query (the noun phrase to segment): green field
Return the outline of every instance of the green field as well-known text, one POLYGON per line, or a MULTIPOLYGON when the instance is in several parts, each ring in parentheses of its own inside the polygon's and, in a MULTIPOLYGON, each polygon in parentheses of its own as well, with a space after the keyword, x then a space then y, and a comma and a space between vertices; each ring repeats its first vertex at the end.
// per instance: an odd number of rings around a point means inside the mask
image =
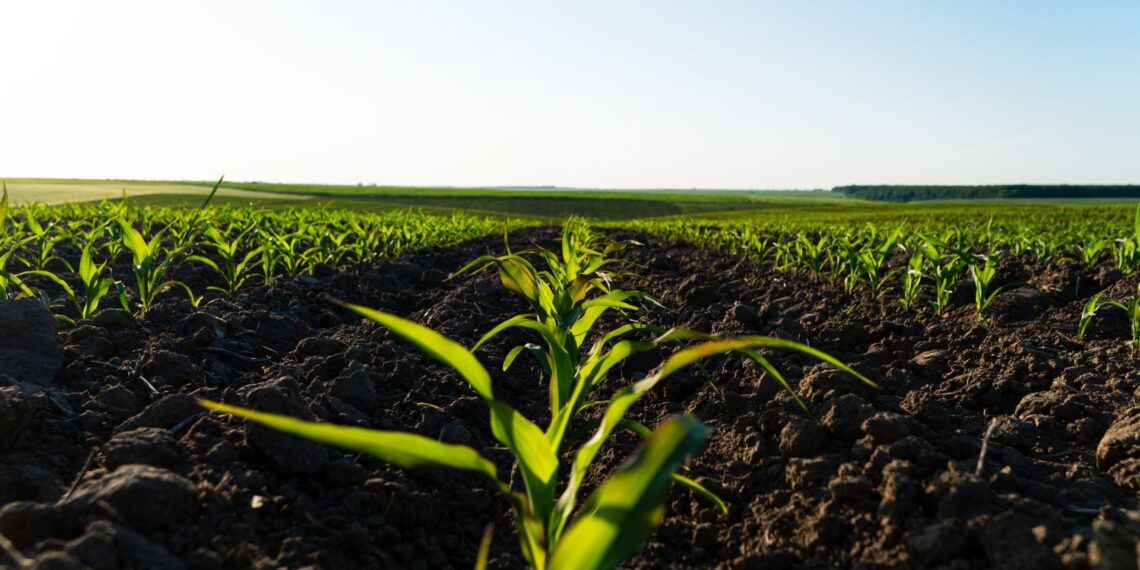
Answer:
MULTIPOLYGON (((177 183, 154 181, 47 179, 10 178, 4 180, 13 204, 35 203, 52 204, 72 202, 99 201, 105 199, 118 199, 126 192, 130 197, 144 197, 162 195, 203 195, 211 189, 211 183, 203 182, 190 185, 177 183)), ((227 188, 219 192, 219 197, 236 201, 259 201, 268 200, 296 202, 311 197, 297 194, 278 194, 227 188)))
MULTIPOLYGON (((673 190, 577 190, 553 189, 438 188, 302 185, 226 182, 217 198, 217 204, 248 205, 269 208, 321 205, 358 210, 375 211, 412 207, 439 213, 458 210, 484 214, 503 214, 554 221, 574 215, 606 220, 764 210, 776 208, 850 204, 855 202, 825 191, 673 190)), ((171 206, 189 205, 198 202, 213 184, 205 181, 169 181, 9 179, 7 183, 14 203, 39 202, 48 204, 121 198, 124 190, 131 201, 141 204, 171 206)))
MULTIPOLYGON (((642 218, 693 217, 718 220, 764 218, 826 219, 831 217, 879 219, 916 216, 933 211, 979 217, 995 214, 994 205, 1022 207, 1079 206, 1113 206, 1135 204, 1134 198, 999 198, 975 200, 936 200, 902 203, 862 200, 831 191, 743 190, 680 190, 658 189, 630 190, 459 188, 273 184, 252 182, 225 182, 213 204, 277 209, 302 206, 376 212, 405 208, 440 214, 458 211, 487 215, 500 215, 554 222, 574 215, 612 222, 642 218)), ((27 179, 6 180, 13 204, 38 203, 50 204, 122 199, 124 191, 131 202, 141 205, 177 207, 196 205, 212 186, 210 181, 166 181, 27 179)))

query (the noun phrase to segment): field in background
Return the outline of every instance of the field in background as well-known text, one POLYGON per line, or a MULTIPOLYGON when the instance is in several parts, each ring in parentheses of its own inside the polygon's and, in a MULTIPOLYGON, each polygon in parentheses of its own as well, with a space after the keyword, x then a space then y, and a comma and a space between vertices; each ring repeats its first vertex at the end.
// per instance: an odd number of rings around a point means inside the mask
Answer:
MULTIPOLYGON (((900 219, 936 213, 979 218, 1008 215, 1013 208, 1021 215, 1029 214, 1022 209, 1061 206, 1133 206, 1137 200, 1128 198, 1002 198, 979 200, 937 200, 902 203, 863 200, 828 191, 698 190, 605 190, 513 188, 428 188, 281 184, 226 182, 214 201, 215 206, 255 206, 259 208, 320 207, 371 212, 413 207, 428 213, 465 212, 484 215, 502 215, 554 223, 570 216, 582 216, 613 223, 640 218, 695 218, 724 221, 791 218, 803 221, 900 219)), ((36 202, 48 204, 121 199, 124 190, 132 203, 168 207, 196 206, 211 187, 211 182, 171 181, 31 179, 10 179, 6 181, 13 204, 36 202)))
MULTIPOLYGON (((250 205, 267 208, 324 206, 365 211, 377 211, 409 207, 439 213, 461 210, 479 214, 500 214, 554 221, 573 215, 609 220, 730 212, 742 212, 779 208, 850 204, 854 202, 825 191, 625 190, 511 189, 483 188, 427 188, 236 183, 226 182, 215 204, 250 205)), ((7 183, 14 203, 34 202, 55 203, 119 198, 124 190, 132 201, 142 204, 169 206, 196 205, 210 188, 211 182, 98 180, 10 179, 7 183)))
MULTIPOLYGON (((54 204, 69 202, 99 201, 105 199, 116 199, 121 197, 125 190, 130 197, 143 197, 159 195, 186 195, 187 199, 199 199, 211 189, 211 183, 185 184, 181 183, 117 180, 23 179, 5 179, 11 202, 15 204, 33 203, 54 204)), ((295 194, 278 194, 226 188, 219 192, 218 197, 233 201, 259 202, 264 200, 295 203, 300 200, 306 200, 311 197, 295 194)))
MULTIPOLYGON (((662 538, 651 538, 635 567, 753 567, 766 561, 740 558, 770 524, 785 567, 845 567, 907 558, 909 544, 930 542, 927 529, 975 529, 1037 548, 1032 567, 1059 568, 1101 548, 1095 530, 1137 504, 1140 458, 1129 446, 1140 370, 1140 212, 1135 205, 1042 206, 1028 201, 897 204, 809 193, 411 189, 356 189, 318 194, 231 186, 199 212, 206 184, 40 180, 12 184, 19 207, 0 207, 0 328, 25 347, 0 375, 0 497, 2 538, 41 562, 104 536, 99 527, 141 535, 169 568, 187 554, 210 552, 211 565, 249 566, 269 552, 280 566, 401 567, 409 560, 431 560, 425 567, 465 567, 488 519, 509 532, 513 524, 502 505, 487 513, 488 490, 434 471, 400 473, 364 455, 394 440, 390 432, 350 454, 241 436, 239 424, 198 411, 193 399, 203 397, 255 407, 280 405, 323 422, 413 432, 427 465, 468 466, 447 453, 512 452, 516 431, 498 440, 470 388, 524 426, 522 413, 493 398, 491 375, 475 362, 495 363, 495 388, 536 418, 565 418, 566 429, 532 426, 528 443, 545 465, 556 465, 560 446, 543 433, 584 434, 598 420, 574 415, 598 404, 658 435, 706 421, 721 439, 688 460, 679 502, 668 502, 662 538), (454 345, 413 324, 384 317, 386 333, 333 300, 369 307, 436 329, 454 345), (121 487, 154 485, 143 498, 174 509, 119 511, 121 487), (660 383, 648 405, 632 402, 674 365, 693 355, 716 359, 660 383), (878 383, 878 390, 805 357, 822 354, 878 383), (496 270, 470 275, 463 264, 509 251, 496 270), (133 197, 36 207, 26 201, 117 197, 124 187, 133 197), (406 339, 462 373, 457 377, 411 351, 406 339), (1041 514, 1075 505, 1082 511, 1048 519, 1051 529, 1039 534, 1041 514), (605 219, 567 221, 559 241, 554 217, 573 213, 605 219), (28 511, 47 522, 28 536, 21 525, 28 511), (282 528, 306 538, 302 546, 279 546, 282 528), (433 544, 384 537, 466 536, 433 544), (764 347, 764 353, 717 354, 733 347, 764 347), (382 539, 343 546, 345 533, 382 539), (528 327, 486 342, 486 331, 528 327), (737 338, 701 346, 707 332, 737 338), (94 521, 77 540, 73 518, 94 521), (585 398, 595 386, 615 398, 585 398), (527 303, 505 301, 508 292, 523 293, 527 303), (520 332, 544 344, 517 345, 520 332), (298 491, 298 475, 314 479, 298 491), (542 258, 530 246, 553 249, 542 258)), ((1000 567, 1006 552, 969 547, 964 530, 958 548, 937 555, 955 568, 1000 567)), ((514 537, 490 534, 496 568, 523 566, 514 537)), ((585 472, 610 474, 624 458, 607 450, 585 472)), ((650 465, 661 483, 668 474, 642 452, 626 466, 650 465)), ((616 450, 633 446, 640 429, 608 444, 616 450)), ((1135 540, 1108 543, 1133 557, 1135 540)))

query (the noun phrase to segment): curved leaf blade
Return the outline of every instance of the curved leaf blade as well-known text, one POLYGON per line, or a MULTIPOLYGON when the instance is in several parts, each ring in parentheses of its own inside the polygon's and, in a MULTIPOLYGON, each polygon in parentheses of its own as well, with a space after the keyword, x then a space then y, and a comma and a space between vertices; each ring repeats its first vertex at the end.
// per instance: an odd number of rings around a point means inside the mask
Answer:
POLYGON ((429 328, 391 314, 358 305, 347 303, 339 303, 343 306, 383 326, 442 363, 447 365, 460 374, 484 399, 491 400, 493 396, 490 374, 469 350, 454 341, 429 328))
POLYGON ((612 568, 637 553, 659 523, 664 511, 664 500, 673 475, 687 457, 702 444, 709 429, 693 417, 685 416, 668 421, 653 432, 642 449, 631 462, 614 474, 591 495, 582 511, 558 543, 551 556, 548 570, 595 570, 612 568))
POLYGON ((210 410, 237 416, 279 431, 321 443, 365 453, 397 466, 407 468, 432 467, 442 467, 468 471, 483 475, 502 487, 493 463, 470 447, 444 443, 417 434, 369 429, 302 420, 289 416, 262 412, 206 400, 199 400, 198 404, 210 410))

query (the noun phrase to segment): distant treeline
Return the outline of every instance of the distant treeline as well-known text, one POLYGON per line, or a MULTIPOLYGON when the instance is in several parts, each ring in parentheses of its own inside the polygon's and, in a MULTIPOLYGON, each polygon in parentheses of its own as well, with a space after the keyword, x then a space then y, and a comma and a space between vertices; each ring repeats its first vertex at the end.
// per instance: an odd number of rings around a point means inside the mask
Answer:
POLYGON ((847 196, 867 200, 901 202, 924 200, 976 199, 999 198, 1140 198, 1140 185, 1001 185, 979 186, 954 186, 856 185, 834 187, 833 191, 842 193, 847 196))

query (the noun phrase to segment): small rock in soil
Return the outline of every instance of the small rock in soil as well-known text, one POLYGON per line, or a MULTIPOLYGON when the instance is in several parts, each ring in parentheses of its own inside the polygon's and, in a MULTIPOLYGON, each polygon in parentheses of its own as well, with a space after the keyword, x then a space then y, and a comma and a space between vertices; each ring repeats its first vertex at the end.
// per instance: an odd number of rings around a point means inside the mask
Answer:
POLYGON ((788 460, 785 472, 785 476, 790 487, 794 490, 813 488, 822 486, 837 469, 837 461, 827 457, 816 457, 812 458, 793 458, 788 460))
POLYGON ((11 378, 30 387, 43 388, 52 385, 56 373, 63 365, 63 356, 62 344, 57 336, 58 322, 37 299, 18 299, 0 303, 0 370, 11 378))
POLYGON ((340 376, 334 380, 330 391, 331 395, 348 403, 366 413, 374 413, 378 407, 379 401, 370 375, 364 369, 357 369, 349 374, 340 376))
POLYGON ((875 444, 889 444, 908 436, 917 435, 927 435, 930 431, 913 418, 890 412, 880 411, 863 422, 862 429, 872 439, 875 444))
MULTIPOLYGON (((259 451, 282 473, 313 474, 322 470, 328 463, 328 454, 325 447, 318 443, 302 439, 259 425, 247 423, 245 427, 248 442, 259 451)), ((286 415, 308 420, 314 419, 307 409, 299 402, 296 395, 282 386, 271 384, 257 389, 250 393, 248 400, 249 407, 261 411, 286 415)))
POLYGON ((196 489, 190 481, 165 469, 144 465, 124 465, 103 478, 82 483, 62 505, 67 512, 78 514, 88 511, 97 504, 104 503, 111 506, 125 522, 137 528, 162 528, 196 515, 198 509, 196 489))
POLYGON ((83 566, 79 560, 64 551, 49 551, 39 555, 32 561, 31 568, 34 570, 82 570, 83 566))
POLYGON ((1105 471, 1122 460, 1130 458, 1140 458, 1140 406, 1136 406, 1121 414, 1115 423, 1110 426, 1101 439, 1096 450, 1097 466, 1105 471))
POLYGON ((16 386, 0 387, 0 451, 7 450, 15 444, 22 431, 26 428, 39 406, 40 400, 16 386))
POLYGON ((858 438, 860 431, 860 427, 870 408, 860 397, 850 394, 844 394, 838 398, 826 400, 820 418, 820 423, 830 436, 838 440, 851 442, 858 438))
POLYGON ((1111 510, 1098 517, 1092 524, 1093 536, 1088 548, 1090 565, 1095 568, 1102 568, 1107 570, 1124 569, 1129 570, 1140 567, 1140 515, 1140 511, 1127 511, 1111 510))
POLYGON ((112 309, 100 310, 91 320, 93 325, 110 330, 128 328, 138 323, 131 314, 121 309, 112 309))
POLYGON ((787 423, 780 432, 778 444, 781 452, 790 457, 811 457, 820 454, 825 448, 828 440, 826 433, 816 421, 799 418, 794 418, 787 423))
POLYGON ((63 522, 59 512, 52 505, 28 501, 17 501, 6 504, 0 510, 0 534, 4 535, 18 547, 28 546, 41 541, 53 535, 63 522))
POLYGON ((945 371, 947 359, 947 351, 938 349, 922 352, 911 359, 910 364, 913 368, 933 375, 945 371))
POLYGON ((119 568, 119 562, 113 535, 103 531, 101 524, 96 523, 90 526, 85 534, 67 543, 65 550, 83 563, 95 570, 113 570, 119 568))
POLYGON ((957 555, 965 545, 965 534, 962 529, 954 525, 942 522, 929 525, 919 530, 909 533, 906 538, 907 549, 911 556, 920 562, 927 565, 935 565, 941 561, 947 560, 957 555))
POLYGON ((926 485, 925 496, 937 510, 939 518, 962 518, 987 512, 993 495, 987 484, 971 473, 954 470, 940 472, 937 477, 926 485))
POLYGON ((975 530, 992 567, 1013 570, 1049 570, 1061 567, 1058 561, 1049 547, 1039 543, 1031 531, 1032 523, 1023 516, 1009 510, 993 517, 984 516, 970 523, 975 530))
POLYGON ((198 378, 200 374, 190 359, 184 355, 164 350, 158 350, 153 353, 140 364, 140 373, 155 383, 159 383, 164 380, 168 384, 176 387, 180 387, 198 378))
POLYGON ((185 394, 173 394, 166 396, 137 415, 132 417, 122 424, 121 429, 128 430, 140 427, 157 427, 169 429, 184 420, 203 411, 193 397, 185 394))
POLYGON ((168 467, 180 460, 180 454, 175 438, 166 430, 158 428, 140 428, 116 434, 102 448, 105 466, 112 469, 127 464, 142 464, 160 467, 168 467))

